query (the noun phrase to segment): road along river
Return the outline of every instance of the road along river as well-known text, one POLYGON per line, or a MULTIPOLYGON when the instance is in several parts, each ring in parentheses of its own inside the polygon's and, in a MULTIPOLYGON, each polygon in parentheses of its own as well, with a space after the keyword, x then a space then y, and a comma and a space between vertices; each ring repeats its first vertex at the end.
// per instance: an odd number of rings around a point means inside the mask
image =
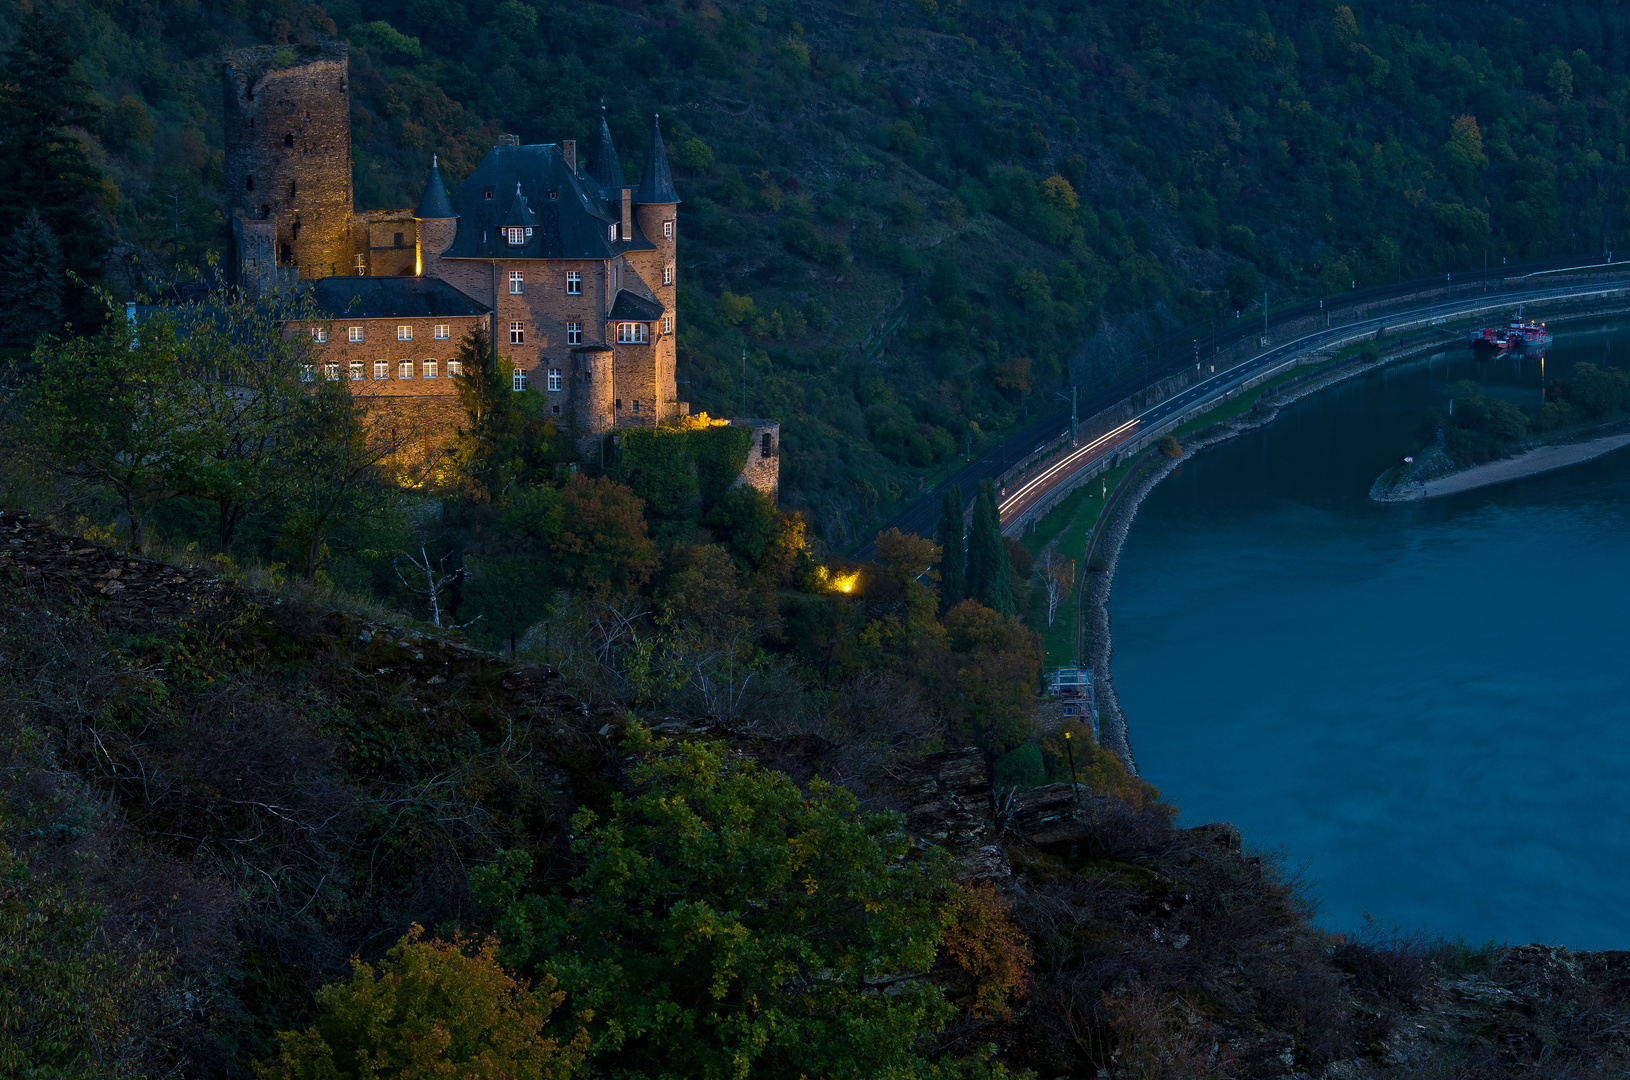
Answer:
POLYGON ((1306 865, 1332 929, 1352 929, 1365 915, 1470 939, 1555 942, 1586 949, 1624 948, 1630 939, 1623 897, 1630 892, 1630 809, 1621 782, 1630 772, 1630 531, 1630 448, 1561 470, 1420 503, 1384 505, 1368 500, 1369 484, 1405 450, 1423 409, 1445 405, 1451 384, 1467 377, 1523 405, 1538 402, 1542 378, 1564 377, 1576 361, 1630 363, 1630 319, 1563 324, 1546 360, 1477 360, 1460 348, 1383 368, 1286 406, 1275 420, 1185 462, 1143 502, 1119 561, 1109 608, 1114 621, 1114 684, 1132 730, 1140 771, 1182 808, 1185 823, 1230 819, 1260 846, 1282 846, 1292 865, 1306 865))

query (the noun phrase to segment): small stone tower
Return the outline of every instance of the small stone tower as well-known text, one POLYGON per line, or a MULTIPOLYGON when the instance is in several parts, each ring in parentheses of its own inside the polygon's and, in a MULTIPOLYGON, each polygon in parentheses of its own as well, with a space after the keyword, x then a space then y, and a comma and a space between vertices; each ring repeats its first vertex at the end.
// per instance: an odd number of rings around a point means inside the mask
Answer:
POLYGON ((416 225, 416 275, 434 274, 442 253, 450 247, 456 235, 458 215, 454 211, 440 175, 437 156, 433 155, 432 167, 423 195, 413 215, 416 225))
MULTIPOLYGON (((676 398, 676 348, 670 321, 677 308, 677 206, 681 200, 675 190, 658 118, 654 117, 650 147, 640 185, 632 195, 633 211, 641 232, 654 245, 655 251, 629 253, 629 259, 667 311, 655 342, 656 385, 667 390, 670 397, 676 398)), ((665 417, 676 414, 678 401, 662 401, 660 414, 665 417)))
POLYGON ((347 48, 344 43, 328 40, 317 46, 254 47, 231 52, 224 58, 225 182, 228 215, 234 241, 228 264, 232 280, 281 280, 296 276, 305 279, 353 273, 350 230, 353 209, 350 140, 347 48), (275 261, 274 274, 252 252, 268 250, 275 261))

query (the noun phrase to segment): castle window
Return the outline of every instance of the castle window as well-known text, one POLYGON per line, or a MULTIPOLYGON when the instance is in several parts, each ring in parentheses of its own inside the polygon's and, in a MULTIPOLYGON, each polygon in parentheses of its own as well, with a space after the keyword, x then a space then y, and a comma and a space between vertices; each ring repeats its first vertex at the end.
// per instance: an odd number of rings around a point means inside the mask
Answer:
POLYGON ((566 324, 567 336, 567 343, 575 345, 582 343, 582 324, 577 322, 569 322, 566 324))
POLYGON ((585 384, 592 383, 592 369, 585 369, 583 373, 583 380, 585 384))
POLYGON ((663 333, 669 335, 673 334, 674 320, 673 316, 669 315, 664 317, 663 324, 663 333))
POLYGON ((397 328, 398 341, 411 341, 413 337, 412 329, 411 325, 399 325, 397 328))
POLYGON ((364 341, 364 328, 361 326, 352 326, 348 328, 348 341, 354 343, 359 343, 364 341))
POLYGON ((281 263, 285 265, 292 265, 294 262, 291 245, 287 244, 281 244, 281 263))
POLYGON ((614 243, 617 239, 617 231, 618 227, 615 223, 608 227, 608 239, 614 243))
POLYGON ((484 192, 484 200, 491 201, 493 197, 493 191, 490 189, 486 189, 484 192))
POLYGON ((309 364, 303 364, 301 367, 301 382, 310 382, 314 381, 315 375, 315 365, 309 364))
POLYGON ((668 220, 663 222, 663 237, 669 239, 673 238, 674 221, 668 220))
POLYGON ((412 379, 414 376, 414 365, 412 360, 403 360, 398 362, 398 370, 397 377, 400 379, 412 379))
POLYGON ((524 244, 525 238, 525 230, 520 227, 507 227, 508 241, 513 246, 518 246, 524 244))
POLYGON ((674 281, 674 266, 668 263, 663 270, 663 285, 672 285, 674 281))
POLYGON ((640 399, 632 399, 632 412, 636 413, 640 412, 640 399))
POLYGON ((582 276, 580 272, 566 272, 566 290, 567 294, 576 295, 582 295, 582 276))
POLYGON ((511 322, 509 325, 509 340, 510 344, 515 345, 524 344, 524 324, 520 322, 511 322))
POLYGON ((519 271, 511 271, 509 274, 509 293, 512 295, 519 295, 523 294, 524 288, 524 281, 523 272, 519 271))
POLYGON ((364 365, 362 361, 351 361, 349 364, 349 374, 351 381, 361 381, 364 377, 364 365))
POLYGON ((561 405, 556 404, 551 407, 551 414, 557 416, 561 414, 561 405))
POLYGON ((389 362, 386 360, 376 360, 373 365, 373 378, 376 380, 384 380, 389 378, 389 362))
POLYGON ((563 389, 562 369, 556 368, 552 368, 548 370, 547 383, 547 387, 549 391, 559 391, 563 389))
POLYGON ((519 369, 515 369, 512 375, 512 391, 517 392, 524 392, 528 387, 527 373, 519 369))
POLYGON ((289 189, 289 197, 292 199, 297 196, 297 183, 292 181, 291 181, 289 189))
POLYGON ((622 343, 644 343, 648 341, 648 324, 641 322, 626 322, 617 324, 617 342, 622 343))
POLYGON ((338 362, 329 362, 324 365, 325 369, 325 376, 328 381, 338 381, 340 377, 339 366, 338 362))
POLYGON ((449 377, 459 377, 462 373, 462 368, 461 361, 454 359, 450 359, 447 363, 447 373, 449 377))
POLYGON ((270 218, 270 209, 269 204, 261 204, 259 217, 263 220, 270 218))
POLYGON ((614 410, 620 411, 622 407, 622 399, 615 399, 614 406, 614 410))
POLYGON ((326 343, 327 339, 327 332, 326 328, 320 327, 316 327, 311 329, 311 335, 314 342, 321 343, 326 343))
POLYGON ((399 232, 394 233, 393 245, 395 248, 399 248, 403 247, 403 233, 399 232))
POLYGON ((434 340, 448 340, 450 336, 450 328, 448 324, 436 324, 434 328, 434 340))
POLYGON ((252 174, 246 175, 246 185, 245 190, 250 192, 254 191, 254 179, 252 174))
POLYGON ((293 133, 287 133, 284 138, 284 146, 288 148, 294 147, 294 137, 293 133))
POLYGON ((764 432, 761 438, 761 457, 766 459, 772 457, 774 452, 773 435, 768 432, 764 432))
POLYGON ((434 379, 438 378, 438 360, 427 360, 423 362, 424 374, 424 378, 429 379, 434 379))

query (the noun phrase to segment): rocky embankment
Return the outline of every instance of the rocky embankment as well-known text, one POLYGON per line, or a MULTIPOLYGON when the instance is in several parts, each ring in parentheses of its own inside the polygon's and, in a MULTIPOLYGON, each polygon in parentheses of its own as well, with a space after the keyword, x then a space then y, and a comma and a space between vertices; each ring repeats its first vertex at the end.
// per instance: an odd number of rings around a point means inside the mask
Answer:
POLYGON ((1467 468, 1457 467, 1440 446, 1431 449, 1432 458, 1421 456, 1413 463, 1396 467, 1379 476, 1370 492, 1370 499, 1382 502, 1409 502, 1445 496, 1539 474, 1595 459, 1630 444, 1630 433, 1618 432, 1579 442, 1535 446, 1510 457, 1467 468))
POLYGON ((1449 456, 1441 442, 1423 450, 1410 461, 1403 462, 1382 474, 1374 483, 1369 493, 1370 499, 1380 502, 1409 502, 1423 500, 1428 483, 1455 474, 1460 467, 1449 456))

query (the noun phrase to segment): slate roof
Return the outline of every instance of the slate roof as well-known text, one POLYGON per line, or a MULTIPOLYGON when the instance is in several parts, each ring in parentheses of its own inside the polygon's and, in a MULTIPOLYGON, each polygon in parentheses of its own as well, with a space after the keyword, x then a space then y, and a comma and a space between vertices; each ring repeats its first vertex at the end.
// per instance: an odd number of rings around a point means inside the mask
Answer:
POLYGON ((671 171, 660 130, 659 118, 653 117, 651 145, 641 182, 633 197, 633 202, 640 204, 677 204, 681 201, 674 188, 671 171))
POLYGON ((437 158, 434 154, 432 168, 423 195, 413 216, 418 220, 448 219, 457 217, 448 198, 444 183, 439 173, 437 158))
POLYGON ((609 259, 628 251, 647 251, 656 249, 635 223, 632 240, 610 240, 609 227, 621 221, 620 190, 615 204, 590 175, 573 172, 556 143, 493 147, 471 175, 461 183, 452 203, 459 219, 456 237, 442 258, 609 259), (498 232, 517 207, 517 192, 535 219, 532 236, 519 246, 511 246, 498 232))
POLYGON ((608 318, 612 321, 635 321, 654 322, 662 316, 665 310, 664 306, 653 298, 643 297, 627 289, 621 289, 617 294, 608 318))
POLYGON ((590 174, 608 196, 610 192, 627 186, 617 153, 604 114, 601 122, 597 142, 590 160, 590 174))
POLYGON ((316 280, 310 286, 313 302, 329 319, 452 316, 477 316, 487 314, 488 309, 443 280, 431 277, 357 277, 335 276, 316 280))

